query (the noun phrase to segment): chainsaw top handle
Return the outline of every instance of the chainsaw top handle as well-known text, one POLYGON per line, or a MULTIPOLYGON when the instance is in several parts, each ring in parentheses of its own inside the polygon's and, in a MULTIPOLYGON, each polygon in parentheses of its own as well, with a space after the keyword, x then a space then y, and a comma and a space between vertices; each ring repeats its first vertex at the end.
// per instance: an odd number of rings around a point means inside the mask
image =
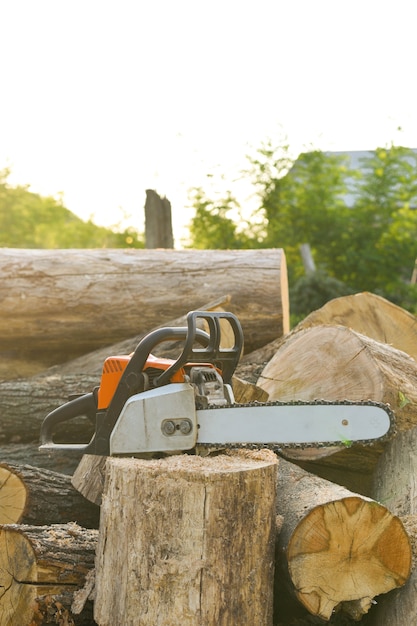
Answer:
POLYGON ((181 354, 174 363, 155 380, 155 386, 162 386, 167 384, 175 373, 184 365, 189 362, 198 363, 212 363, 220 368, 224 382, 229 385, 240 358, 243 346, 243 332, 239 321, 232 313, 224 312, 190 311, 187 316, 187 330, 184 348, 181 354), (234 344, 231 348, 221 348, 222 335, 221 320, 227 321, 233 332, 234 344), (195 347, 195 343, 201 333, 197 326, 197 319, 204 319, 208 326, 208 343, 202 347, 195 347))

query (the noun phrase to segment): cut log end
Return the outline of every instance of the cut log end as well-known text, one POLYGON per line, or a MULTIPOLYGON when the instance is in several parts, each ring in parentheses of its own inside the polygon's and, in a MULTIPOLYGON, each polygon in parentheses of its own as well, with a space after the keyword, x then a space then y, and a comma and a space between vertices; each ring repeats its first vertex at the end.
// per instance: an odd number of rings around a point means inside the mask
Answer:
POLYGON ((289 571, 299 600, 312 614, 328 621, 335 609, 342 609, 356 619, 368 611, 374 597, 403 585, 409 577, 411 569, 411 548, 408 536, 399 518, 395 517, 384 506, 355 496, 327 503, 315 508, 299 523, 290 540, 287 553, 289 571))
POLYGON ((21 520, 26 507, 27 495, 27 491, 23 480, 15 473, 6 467, 0 465, 0 489, 1 493, 0 512, 0 524, 5 524, 16 523, 21 520))

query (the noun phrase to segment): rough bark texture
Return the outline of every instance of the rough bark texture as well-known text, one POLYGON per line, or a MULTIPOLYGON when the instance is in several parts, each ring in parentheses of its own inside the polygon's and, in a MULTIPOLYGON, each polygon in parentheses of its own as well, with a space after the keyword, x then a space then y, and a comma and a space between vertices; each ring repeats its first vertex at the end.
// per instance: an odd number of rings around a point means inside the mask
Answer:
POLYGON ((20 523, 25 524, 46 525, 73 522, 88 528, 98 528, 99 518, 99 508, 81 496, 79 492, 72 486, 70 477, 56 472, 27 465, 14 466, 10 464, 0 464, 0 524, 20 523))
MULTIPOLYGON (((400 520, 383 506, 368 498, 354 494, 339 486, 309 474, 293 464, 280 460, 279 464, 278 483, 277 514, 283 516, 283 523, 277 542, 278 555, 285 555, 286 565, 295 595, 311 614, 316 615, 325 620, 329 620, 335 608, 342 610, 353 618, 358 619, 370 609, 374 597, 387 592, 404 584, 410 574, 411 560, 411 548, 408 536, 400 520)), ((279 607, 282 594, 278 588, 275 596, 279 607)))
POLYGON ((206 626, 213 625, 261 624, 267 626, 272 625, 273 561, 275 526, 276 457, 270 452, 255 453, 248 452, 204 458, 184 455, 156 461, 108 459, 108 478, 102 505, 99 543, 97 551, 95 619, 100 626, 119 624, 126 626, 171 626, 175 624, 206 626))
POLYGON ((22 377, 22 362, 34 362, 41 369, 138 334, 163 322, 200 306, 202 291, 206 300, 215 299, 225 293, 232 295, 235 310, 243 326, 247 351, 265 344, 289 330, 288 288, 285 255, 281 249, 244 250, 47 250, 1 249, 0 254, 1 281, 0 290, 0 354, 4 363, 2 377, 22 377))
POLYGON ((47 596, 59 599, 63 594, 72 593, 83 587, 87 573, 94 567, 94 560, 98 531, 83 529, 75 524, 66 525, 44 526, 7 525, 0 526, 0 586, 3 590, 0 599, 0 623, 9 626, 31 626, 40 622, 42 608, 36 598, 47 596))

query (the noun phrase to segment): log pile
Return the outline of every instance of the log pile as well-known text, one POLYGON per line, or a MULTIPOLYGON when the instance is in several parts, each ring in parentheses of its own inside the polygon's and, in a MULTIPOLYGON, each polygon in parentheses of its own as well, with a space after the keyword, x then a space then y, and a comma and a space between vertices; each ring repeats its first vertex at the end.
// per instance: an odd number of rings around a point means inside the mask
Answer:
MULTIPOLYGON (((417 322, 412 315, 368 292, 334 300, 290 330, 284 252, 262 251, 262 256, 208 253, 186 255, 157 250, 144 252, 142 259, 115 256, 112 251, 65 256, 27 251, 1 251, 0 262, 9 269, 0 318, 14 321, 0 328, 0 350, 7 359, 0 381, 0 587, 0 625, 60 624, 88 626, 113 624, 210 626, 249 623, 261 626, 364 623, 381 626, 411 623, 416 610, 414 561, 417 557, 417 488, 415 484, 417 429, 417 322), (207 458, 181 455, 155 460, 82 457, 40 455, 36 445, 42 418, 71 394, 88 392, 99 383, 102 364, 107 355, 131 353, 144 333, 161 326, 183 325, 186 312, 190 309, 229 309, 244 319, 245 353, 232 381, 238 402, 278 399, 373 400, 389 403, 395 415, 397 435, 380 445, 285 451, 285 456, 267 451, 222 451, 207 458), (33 340, 33 354, 16 344, 24 326, 33 340), (150 306, 122 299, 139 293, 150 306), (206 298, 197 299, 203 279, 206 298), (146 281, 154 292, 155 300, 144 290, 146 281), (68 295, 78 282, 79 294, 68 295)), ((91 436, 92 424, 82 418, 62 431, 65 440, 91 436)), ((160 353, 175 355, 177 345, 162 348, 160 353)))

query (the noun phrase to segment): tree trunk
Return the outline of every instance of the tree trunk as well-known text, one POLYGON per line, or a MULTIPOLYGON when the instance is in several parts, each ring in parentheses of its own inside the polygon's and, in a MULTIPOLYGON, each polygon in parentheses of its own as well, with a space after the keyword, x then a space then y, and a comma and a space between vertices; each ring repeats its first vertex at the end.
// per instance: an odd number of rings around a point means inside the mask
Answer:
POLYGON ((57 597, 74 592, 83 587, 87 573, 94 567, 95 550, 97 542, 98 531, 83 529, 75 524, 40 526, 7 525, 0 527, 0 586, 3 591, 0 597, 0 609, 1 623, 10 626, 29 626, 40 623, 42 606, 35 599, 45 596, 57 597))
POLYGON ((165 197, 161 198, 155 190, 146 190, 145 215, 145 236, 146 248, 174 248, 172 224, 171 207, 169 200, 165 197))
POLYGON ((42 525, 76 522, 83 527, 92 528, 98 528, 99 518, 99 508, 81 496, 77 490, 72 486, 70 477, 59 473, 26 465, 15 466, 8 464, 0 464, 0 524, 12 524, 16 523, 42 525))
MULTIPOLYGON (((374 598, 404 584, 410 574, 411 558, 411 548, 408 536, 400 520, 389 512, 385 507, 370 499, 350 492, 342 487, 321 479, 284 460, 279 460, 277 513, 284 518, 277 544, 278 555, 284 556, 295 596, 312 615, 328 621, 336 608, 342 610, 356 620, 368 612, 374 598)), ((278 588, 275 593, 278 607, 284 604, 282 590, 278 588)))
POLYGON ((108 460, 108 475, 101 511, 100 533, 96 564, 96 595, 94 618, 100 626, 119 624, 126 626, 169 626, 176 624, 205 626, 235 626, 239 624, 272 625, 273 560, 275 525, 276 456, 266 451, 257 453, 249 452, 203 458, 185 455, 150 461, 112 458, 108 460))
POLYGON ((48 250, 1 249, 0 266, 3 270, 0 288, 0 354, 4 363, 0 374, 9 378, 27 376, 22 364, 32 362, 39 370, 136 335, 167 320, 199 307, 204 292, 204 300, 214 299, 226 293, 231 295, 235 311, 243 326, 247 352, 289 331, 288 287, 285 254, 281 249, 243 250, 48 250))
MULTIPOLYGON (((257 384, 268 393, 270 400, 308 400, 321 399, 333 401, 338 400, 372 400, 389 404, 395 415, 397 431, 407 430, 417 423, 417 362, 403 352, 341 326, 315 326, 292 334, 282 344, 263 371, 257 384)), ((329 450, 332 454, 329 463, 364 472, 372 472, 382 447, 376 444, 365 448, 356 444, 350 448, 343 446, 340 452, 336 449, 329 450)), ((324 450, 309 449, 300 454, 287 452, 289 457, 305 461, 317 458, 323 463, 324 450)))
POLYGON ((333 299, 317 310, 309 314, 295 329, 299 330, 309 328, 313 326, 330 324, 345 326, 357 332, 367 336, 381 343, 385 343, 405 352, 417 360, 417 318, 408 311, 377 295, 367 292, 356 294, 333 299))

